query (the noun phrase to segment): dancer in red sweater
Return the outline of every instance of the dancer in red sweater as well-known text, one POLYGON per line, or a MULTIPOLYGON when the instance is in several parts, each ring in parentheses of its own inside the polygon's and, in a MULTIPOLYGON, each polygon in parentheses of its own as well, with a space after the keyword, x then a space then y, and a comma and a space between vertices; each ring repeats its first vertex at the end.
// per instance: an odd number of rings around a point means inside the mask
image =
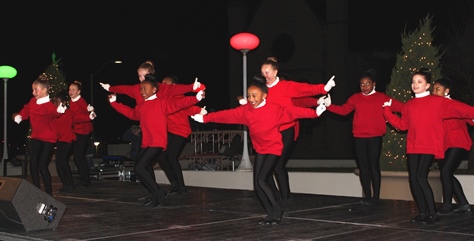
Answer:
MULTIPOLYGON (((168 193, 173 193, 182 194, 187 192, 185 185, 181 166, 178 159, 182 149, 192 131, 189 122, 189 117, 198 113, 203 114, 208 113, 205 109, 198 106, 190 106, 190 107, 180 110, 167 116, 167 132, 168 142, 166 150, 159 155, 159 165, 166 175, 171 185, 168 193)), ((163 84, 174 85, 178 81, 176 76, 170 75, 165 77, 162 81, 163 84)), ((183 96, 178 96, 174 97, 171 97, 170 101, 174 102, 186 98, 183 96)))
POLYGON ((272 171, 274 166, 283 152, 284 146, 279 128, 286 123, 293 121, 298 118, 313 118, 318 117, 325 111, 325 106, 321 105, 315 110, 307 108, 296 107, 292 105, 285 106, 281 106, 267 102, 266 99, 268 96, 268 86, 263 82, 253 81, 248 88, 247 100, 248 104, 237 107, 237 108, 210 113, 206 115, 197 114, 192 117, 195 120, 202 123, 212 122, 230 124, 242 124, 248 127, 251 140, 256 152, 254 164, 254 189, 259 200, 267 213, 267 217, 259 222, 259 224, 266 225, 274 225, 279 223, 283 215, 283 211, 271 186, 269 179, 272 175, 272 171))
POLYGON ((52 189, 51 176, 48 167, 54 146, 57 140, 57 133, 53 126, 53 120, 61 116, 61 114, 65 112, 66 108, 65 106, 55 106, 50 100, 48 92, 50 86, 46 76, 41 75, 32 83, 32 90, 33 98, 23 107, 19 113, 15 113, 11 116, 15 122, 19 124, 23 120, 30 119, 31 132, 30 149, 30 172, 33 183, 36 187, 40 188, 40 181, 39 174, 41 174, 46 193, 52 196, 52 189))
MULTIPOLYGON (((58 175, 63 185, 63 187, 59 189, 59 192, 66 192, 75 190, 75 186, 73 181, 73 177, 71 172, 71 168, 69 164, 70 151, 72 147, 72 142, 76 140, 76 135, 73 128, 74 123, 72 111, 68 110, 61 116, 53 121, 53 125, 56 130, 58 135, 58 139, 56 145, 55 162, 58 175)), ((57 106, 66 106, 67 102, 67 95, 65 90, 57 93, 53 100, 54 104, 57 106)))
MULTIPOLYGON (((370 69, 363 73, 359 82, 360 92, 353 95, 341 106, 331 104, 330 95, 326 98, 322 97, 326 103, 328 111, 344 116, 354 112, 352 133, 353 131, 355 157, 359 172, 359 177, 365 198, 360 203, 367 205, 377 204, 380 196, 381 174, 379 164, 379 160, 382 147, 382 138, 386 131, 386 122, 383 114, 384 110, 381 106, 391 98, 385 94, 375 90, 376 82, 376 75, 375 70, 370 69)), ((392 99, 391 111, 400 113, 404 103, 392 99)))
POLYGON ((411 84, 415 97, 404 104, 401 114, 401 118, 391 112, 390 106, 392 101, 384 102, 384 115, 391 125, 400 130, 408 130, 406 142, 407 164, 410 186, 414 199, 417 204, 419 211, 419 215, 409 221, 414 222, 418 222, 432 224, 440 220, 436 212, 435 203, 432 190, 427 180, 429 169, 433 162, 434 158, 443 159, 445 152, 445 134, 443 131, 443 119, 461 118, 470 119, 474 118, 474 107, 442 97, 430 95, 429 89, 431 78, 431 74, 428 69, 422 68, 413 75, 411 84))
POLYGON ((148 207, 154 207, 161 204, 169 194, 161 190, 156 181, 148 170, 153 160, 159 156, 162 151, 167 147, 167 115, 195 104, 203 98, 203 91, 198 92, 196 96, 186 97, 179 101, 172 102, 167 98, 157 98, 156 93, 159 87, 155 81, 145 79, 141 84, 140 91, 143 97, 144 102, 133 109, 129 107, 116 102, 116 95, 110 95, 109 99, 112 107, 120 113, 133 120, 138 120, 142 129, 142 148, 135 166, 135 172, 142 182, 152 195, 151 197, 144 205, 148 207))
MULTIPOLYGON (((279 69, 279 65, 275 57, 268 57, 263 63, 261 67, 261 73, 266 80, 266 84, 268 88, 268 95, 267 102, 282 106, 293 106, 292 98, 296 98, 327 94, 331 88, 335 86, 335 82, 332 77, 326 84, 309 84, 286 80, 280 80, 277 75, 279 69)), ((290 156, 291 149, 295 140, 297 139, 299 133, 295 132, 295 128, 296 121, 291 122, 283 125, 279 129, 281 133, 284 146, 283 151, 276 164, 274 170, 275 176, 277 180, 283 206, 286 207, 292 198, 290 188, 288 173, 286 166, 290 156)), ((274 182, 273 177, 269 177, 269 181, 274 182)))
POLYGON ((74 131, 76 135, 76 140, 74 144, 73 150, 73 154, 75 161, 76 166, 78 170, 80 177, 80 185, 85 187, 89 187, 91 185, 91 181, 89 173, 89 166, 87 161, 85 158, 86 150, 89 140, 91 134, 93 130, 92 120, 95 119, 96 115, 93 107, 86 102, 81 96, 82 84, 78 81, 74 81, 69 87, 69 95, 70 97, 69 108, 73 115, 73 118, 77 120, 82 120, 82 122, 78 121, 74 121, 74 131))
MULTIPOLYGON (((471 211, 469 203, 465 195, 460 182, 454 175, 454 171, 458 168, 466 152, 470 150, 472 145, 472 141, 467 128, 467 124, 474 126, 474 121, 471 119, 447 119, 443 121, 445 137, 445 157, 438 162, 440 168, 441 180, 443 188, 443 206, 438 210, 438 214, 445 215, 452 213, 453 209, 452 200, 453 194, 459 205, 460 206, 453 211, 460 212, 469 212, 471 211)), ((446 98, 454 102, 450 97, 451 81, 446 78, 440 78, 434 84, 432 94, 446 98)))

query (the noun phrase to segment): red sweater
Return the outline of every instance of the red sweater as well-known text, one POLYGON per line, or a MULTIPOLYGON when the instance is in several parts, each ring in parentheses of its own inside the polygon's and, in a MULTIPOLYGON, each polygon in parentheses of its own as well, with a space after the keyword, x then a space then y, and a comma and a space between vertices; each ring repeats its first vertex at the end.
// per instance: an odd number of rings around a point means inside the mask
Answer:
MULTIPOLYGON (((158 83, 158 88, 157 97, 164 97, 181 95, 193 91, 193 84, 189 85, 178 84, 174 85, 170 85, 166 84, 158 83)), ((140 93, 140 83, 133 85, 128 85, 110 86, 109 92, 113 92, 117 94, 124 94, 134 99, 135 99, 137 105, 144 102, 143 96, 140 93)))
POLYGON ((167 142, 167 115, 169 114, 196 104, 198 101, 195 96, 189 96, 177 101, 169 101, 171 98, 163 98, 165 99, 156 98, 152 100, 148 100, 137 106, 133 109, 120 103, 114 102, 110 103, 112 107, 125 116, 133 120, 137 120, 140 122, 140 126, 142 130, 142 148, 153 147, 161 147, 166 150, 167 142))
POLYGON ((396 128, 402 130, 408 130, 406 145, 406 154, 433 154, 438 159, 443 159, 445 150, 445 134, 443 128, 443 119, 461 118, 470 119, 474 118, 474 108, 466 104, 437 96, 428 95, 424 97, 414 98, 408 101, 404 106, 401 113, 401 118, 392 113, 388 107, 385 106, 384 115, 389 122, 396 128))
POLYGON ((84 121, 80 122, 76 122, 75 120, 74 126, 74 130, 76 134, 85 135, 87 135, 91 133, 93 129, 92 120, 91 121, 89 117, 90 113, 87 110, 88 103, 81 97, 76 101, 75 102, 71 100, 69 103, 69 107, 68 111, 71 111, 73 115, 73 119, 82 120, 84 121))
MULTIPOLYGON (((189 121, 189 117, 192 115, 200 113, 201 109, 201 107, 196 106, 192 106, 185 109, 183 109, 169 115, 168 114, 167 120, 168 126, 167 128, 168 132, 187 138, 192 132, 189 121)), ((173 101, 178 101, 185 98, 183 97, 185 96, 178 96, 171 99, 173 101)))
MULTIPOLYGON (((267 103, 272 103, 276 104, 280 106, 294 106, 292 99, 295 98, 305 97, 323 94, 327 93, 324 89, 325 84, 312 84, 295 82, 295 81, 280 80, 277 84, 271 87, 269 87, 267 99, 266 98, 267 103)), ((282 131, 295 126, 295 121, 291 122, 280 126, 279 130, 282 131)), ((295 136, 294 140, 296 140, 299 133, 295 131, 295 136)))
POLYGON ((388 96, 384 93, 376 92, 370 95, 364 95, 360 92, 351 96, 346 103, 341 106, 332 104, 326 109, 329 111, 341 115, 347 115, 353 111, 354 111, 353 124, 352 132, 354 137, 363 138, 382 136, 386 133, 386 121, 384 117, 384 111, 383 104, 391 99, 392 99, 391 111, 396 112, 401 112, 404 104, 401 102, 388 96))
POLYGON ((443 121, 443 125, 446 139, 445 142, 445 150, 452 148, 461 148, 469 151, 472 146, 472 141, 470 136, 468 130, 466 123, 472 126, 474 125, 474 121, 471 119, 447 119, 443 121))
POLYGON ((255 151, 260 154, 271 154, 280 156, 282 152, 283 148, 282 138, 279 129, 283 124, 293 121, 298 118, 317 118, 316 111, 309 108, 296 107, 291 105, 284 107, 269 103, 267 103, 263 106, 255 109, 249 104, 240 106, 236 108, 232 109, 215 112, 204 115, 204 123, 211 122, 230 124, 241 124, 246 125, 249 129, 249 134, 255 151))
POLYGON ((35 98, 31 98, 29 102, 23 108, 19 113, 23 120, 30 119, 31 131, 31 138, 34 139, 46 142, 55 143, 57 140, 57 133, 53 125, 53 120, 61 116, 61 114, 57 113, 57 108, 52 102, 48 102, 38 105, 35 98))
POLYGON ((57 132, 58 136, 58 141, 67 143, 71 143, 71 142, 76 140, 76 135, 73 128, 74 123, 73 120, 73 115, 71 111, 67 110, 66 111, 66 112, 58 118, 53 121, 53 125, 57 132))

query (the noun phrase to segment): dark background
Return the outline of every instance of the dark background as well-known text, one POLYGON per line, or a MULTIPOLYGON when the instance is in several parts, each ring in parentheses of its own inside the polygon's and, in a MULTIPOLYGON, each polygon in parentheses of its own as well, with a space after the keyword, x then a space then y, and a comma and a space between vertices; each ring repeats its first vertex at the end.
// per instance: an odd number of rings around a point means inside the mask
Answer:
MULTIPOLYGON (((8 133, 9 143, 23 143, 29 125, 27 121, 18 125, 9 119, 12 113, 20 110, 31 97, 31 83, 51 62, 51 55, 54 51, 61 60, 60 67, 65 74, 68 84, 76 80, 83 82, 82 96, 90 103, 90 75, 97 72, 93 82, 94 104, 98 117, 94 122, 96 139, 116 142, 124 131, 133 123, 110 108, 107 99, 107 93, 97 82, 104 82, 113 85, 138 83, 136 68, 145 61, 150 59, 155 63, 158 77, 168 74, 178 75, 181 83, 191 84, 195 77, 208 86, 206 99, 200 104, 206 106, 209 111, 229 108, 228 85, 228 66, 229 40, 233 34, 228 31, 227 7, 230 0, 160 1, 30 1, 4 0, 0 4, 1 32, 0 65, 10 65, 17 69, 19 75, 8 81, 8 133), (123 64, 102 64, 115 59, 122 60, 123 64)), ((391 0, 387 1, 367 0, 349 1, 349 46, 351 52, 388 50, 395 53, 401 50, 400 34, 406 29, 415 29, 428 12, 434 16, 435 36, 434 43, 442 48, 449 43, 451 35, 472 20, 471 5, 468 0, 438 1, 427 1, 391 0)), ((249 8, 251 17, 256 14, 260 1, 242 0, 249 8)), ((133 106, 135 102, 124 96, 119 96, 118 101, 133 106)), ((316 0, 307 3, 317 7, 324 7, 324 1, 316 0)), ((253 73, 259 70, 248 70, 253 73)))

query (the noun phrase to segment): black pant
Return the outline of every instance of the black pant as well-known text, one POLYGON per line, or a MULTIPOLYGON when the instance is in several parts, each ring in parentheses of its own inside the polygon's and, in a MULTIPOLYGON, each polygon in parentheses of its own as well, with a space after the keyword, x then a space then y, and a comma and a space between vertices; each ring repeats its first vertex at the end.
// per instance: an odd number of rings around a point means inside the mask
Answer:
POLYGON ((462 160, 462 155, 465 154, 466 150, 461 148, 449 148, 445 153, 445 159, 439 162, 441 178, 443 190, 443 204, 452 204, 453 193, 459 205, 469 204, 467 199, 463 191, 461 184, 458 180, 454 175, 455 170, 458 168, 462 160))
POLYGON ((91 183, 89 172, 89 166, 85 158, 85 154, 87 146, 89 139, 89 134, 85 135, 77 134, 76 132, 76 140, 74 144, 73 154, 75 161, 76 166, 78 170, 80 178, 80 182, 88 184, 91 183))
POLYGON ((367 199, 371 198, 377 201, 380 197, 381 175, 379 161, 380 156, 382 147, 382 135, 377 137, 363 138, 354 138, 354 149, 356 160, 357 165, 359 169, 359 177, 364 194, 367 199), (373 195, 372 196, 371 185, 372 184, 373 195))
POLYGON ((274 174, 278 183, 278 189, 275 184, 273 177, 273 175, 269 175, 268 179, 268 183, 272 186, 272 188, 278 195, 283 200, 291 199, 291 195, 288 172, 286 168, 291 152, 294 142, 294 135, 295 135, 293 126, 285 130, 281 131, 283 146, 284 144, 282 155, 278 157, 278 159, 274 167, 274 174), (279 194, 278 192, 279 188, 279 194))
POLYGON ((56 167, 58 175, 64 187, 70 186, 74 186, 71 170, 71 168, 69 164, 69 157, 70 151, 72 147, 72 143, 61 142, 57 142, 56 159, 56 167))
POLYGON ((267 213, 269 217, 278 217, 278 213, 281 213, 281 208, 277 200, 273 189, 271 185, 268 181, 272 175, 272 171, 278 159, 278 156, 269 154, 260 154, 256 153, 254 164, 253 179, 254 189, 257 196, 262 205, 267 213))
POLYGON ((434 155, 430 154, 407 154, 407 165, 409 176, 409 182, 412 194, 417 205, 419 210, 420 214, 427 214, 436 215, 436 211, 434 198, 432 190, 428 180, 429 169, 434 159, 434 155))
POLYGON ((51 175, 49 171, 48 166, 50 162, 52 153, 55 143, 51 143, 38 140, 34 139, 31 139, 30 144, 30 171, 33 183, 36 187, 40 188, 40 183, 39 174, 41 174, 45 188, 45 192, 50 195, 52 195, 52 186, 51 175))
POLYGON ((159 186, 156 182, 155 176, 150 174, 150 169, 154 169, 150 166, 153 164, 153 160, 157 158, 162 153, 163 148, 159 147, 149 147, 147 148, 141 148, 138 159, 135 164, 135 172, 137 176, 141 181, 143 185, 147 188, 152 195, 153 200, 157 201, 161 197, 163 196, 163 191, 161 191, 159 186))
POLYGON ((178 159, 186 140, 184 137, 168 132, 168 142, 166 151, 160 154, 159 158, 159 162, 160 166, 165 173, 172 187, 176 187, 179 189, 184 189, 185 187, 183 175, 181 166, 178 159))

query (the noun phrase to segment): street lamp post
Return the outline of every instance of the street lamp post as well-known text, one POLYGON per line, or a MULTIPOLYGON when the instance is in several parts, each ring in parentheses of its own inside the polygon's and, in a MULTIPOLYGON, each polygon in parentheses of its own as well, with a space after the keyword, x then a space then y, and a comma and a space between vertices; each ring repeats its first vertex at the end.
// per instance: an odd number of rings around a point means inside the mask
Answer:
POLYGON ((3 175, 6 176, 7 174, 8 148, 7 141, 7 83, 8 79, 14 78, 17 74, 17 70, 14 68, 10 66, 0 66, 0 76, 4 81, 4 138, 3 143, 4 141, 3 160, 3 175))
MULTIPOLYGON (((230 43, 233 48, 242 52, 243 56, 243 98, 247 98, 247 53, 255 48, 259 45, 259 41, 258 37, 252 34, 247 32, 242 32, 244 33, 239 33, 235 35, 230 39, 230 43)), ((246 125, 244 126, 243 137, 243 150, 242 159, 240 164, 236 170, 249 170, 249 171, 253 170, 252 164, 251 164, 248 152, 248 140, 247 136, 248 134, 246 125)))

